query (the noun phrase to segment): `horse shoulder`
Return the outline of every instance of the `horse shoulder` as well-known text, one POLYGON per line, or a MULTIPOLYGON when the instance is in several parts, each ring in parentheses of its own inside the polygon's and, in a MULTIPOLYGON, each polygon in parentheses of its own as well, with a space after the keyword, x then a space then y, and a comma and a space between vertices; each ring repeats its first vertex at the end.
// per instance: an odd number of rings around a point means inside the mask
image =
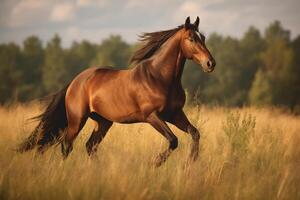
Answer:
POLYGON ((132 71, 132 79, 134 87, 134 96, 136 104, 138 104, 140 108, 141 112, 147 113, 152 111, 155 110, 159 110, 163 108, 166 103, 167 99, 167 89, 163 87, 163 86, 158 78, 153 75, 148 69, 149 63, 140 63, 139 65, 135 67, 132 71))

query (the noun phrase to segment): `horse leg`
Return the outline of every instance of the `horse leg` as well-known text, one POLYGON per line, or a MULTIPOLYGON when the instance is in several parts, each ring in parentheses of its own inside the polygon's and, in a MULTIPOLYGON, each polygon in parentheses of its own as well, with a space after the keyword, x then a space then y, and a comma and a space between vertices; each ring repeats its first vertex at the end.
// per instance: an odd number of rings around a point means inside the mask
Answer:
POLYGON ((174 125, 178 128, 185 132, 189 133, 191 135, 193 142, 191 149, 190 156, 190 157, 193 161, 197 160, 198 157, 199 147, 200 134, 198 130, 191 124, 185 114, 182 110, 181 110, 176 113, 176 114, 173 118, 173 119, 167 121, 174 125))
POLYGON ((81 117, 72 116, 68 115, 68 125, 66 134, 61 144, 61 151, 64 158, 67 158, 70 152, 72 151, 73 147, 73 142, 77 136, 78 134, 85 124, 87 120, 87 117, 81 117))
POLYGON ((86 149, 89 156, 93 155, 97 150, 97 148, 99 144, 105 136, 107 132, 112 125, 113 123, 110 121, 103 118, 100 119, 96 121, 96 126, 86 144, 86 149))
POLYGON ((147 121, 149 123, 160 133, 169 141, 169 148, 163 152, 158 155, 154 163, 156 167, 158 167, 167 160, 167 159, 170 155, 172 151, 176 149, 178 145, 178 140, 177 138, 170 129, 164 121, 160 119, 160 117, 154 112, 148 116, 147 121))

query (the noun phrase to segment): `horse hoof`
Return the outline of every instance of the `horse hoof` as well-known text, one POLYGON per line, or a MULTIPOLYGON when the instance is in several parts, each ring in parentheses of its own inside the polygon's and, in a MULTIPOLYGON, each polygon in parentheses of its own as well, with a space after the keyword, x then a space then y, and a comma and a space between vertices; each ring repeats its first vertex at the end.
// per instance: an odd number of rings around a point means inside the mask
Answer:
POLYGON ((163 162, 161 161, 154 161, 154 167, 155 167, 157 168, 161 166, 163 162))
POLYGON ((156 157, 155 158, 153 161, 153 165, 156 167, 160 167, 166 160, 166 158, 162 155, 160 154, 156 157))

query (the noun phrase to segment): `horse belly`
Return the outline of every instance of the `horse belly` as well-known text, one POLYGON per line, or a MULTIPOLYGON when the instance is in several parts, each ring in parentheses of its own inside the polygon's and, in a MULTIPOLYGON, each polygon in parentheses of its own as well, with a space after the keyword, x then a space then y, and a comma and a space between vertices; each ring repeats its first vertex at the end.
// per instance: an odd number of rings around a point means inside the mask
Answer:
POLYGON ((130 123, 143 120, 142 119, 142 117, 139 111, 136 107, 132 106, 126 102, 115 101, 115 100, 104 98, 100 98, 102 99, 95 100, 95 102, 91 105, 93 105, 92 110, 94 111, 101 116, 111 121, 123 123, 130 123))

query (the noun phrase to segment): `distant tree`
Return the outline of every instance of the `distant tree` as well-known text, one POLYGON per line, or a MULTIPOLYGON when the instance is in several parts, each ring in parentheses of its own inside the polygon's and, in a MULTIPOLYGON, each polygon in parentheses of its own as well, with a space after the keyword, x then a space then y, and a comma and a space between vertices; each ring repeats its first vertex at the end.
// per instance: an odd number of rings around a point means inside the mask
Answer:
POLYGON ((274 100, 273 101, 273 96, 271 92, 270 92, 272 88, 271 84, 272 84, 270 79, 266 73, 261 69, 259 69, 256 73, 255 78, 252 84, 252 87, 249 93, 249 99, 251 104, 254 105, 260 106, 265 105, 271 105, 274 100))
POLYGON ((299 35, 293 40, 292 45, 292 46, 294 54, 294 74, 297 76, 295 85, 296 86, 295 95, 295 109, 297 110, 296 112, 300 114, 300 35, 299 35))
POLYGON ((267 43, 266 49, 261 53, 262 67, 253 83, 250 94, 250 99, 252 104, 265 104, 282 105, 290 107, 294 106, 295 100, 296 83, 297 77, 295 73, 294 60, 294 53, 291 47, 290 42, 289 33, 281 27, 280 23, 276 21, 269 26, 266 30, 265 35, 265 39, 267 43), (269 83, 268 90, 264 87, 261 87, 258 83, 262 81, 258 79, 265 79, 263 82, 269 83), (264 99, 255 98, 258 97, 265 96, 267 92, 270 97, 264 99))
POLYGON ((61 46, 61 40, 59 36, 55 35, 48 43, 45 52, 45 62, 43 68, 43 82, 46 92, 51 92, 59 90, 71 79, 69 75, 69 73, 66 66, 66 62, 65 53, 61 46))
POLYGON ((239 82, 240 87, 244 92, 243 102, 247 102, 248 98, 248 94, 250 90, 253 81, 258 68, 258 67, 262 65, 262 62, 260 58, 260 54, 261 54, 265 47, 265 42, 261 36, 260 32, 256 28, 251 26, 240 41, 242 56, 240 59, 242 60, 241 71, 241 75, 242 77, 241 82, 239 82))
POLYGON ((20 86, 19 87, 20 90, 19 99, 23 101, 26 100, 33 99, 41 95, 43 89, 41 84, 42 80, 42 67, 44 60, 44 52, 41 41, 38 37, 34 36, 30 36, 24 40, 23 45, 22 56, 23 56, 21 68, 23 76, 22 77, 22 82, 20 86))
POLYGON ((100 66, 111 66, 119 68, 126 68, 128 67, 128 63, 130 56, 131 50, 129 45, 125 42, 122 39, 119 35, 111 35, 109 38, 104 40, 101 44, 95 59, 91 62, 91 65, 100 66))
POLYGON ((10 44, 4 44, 0 45, 0 103, 2 104, 4 103, 14 101, 12 102, 18 101, 18 96, 19 94, 18 87, 21 81, 22 75, 22 70, 20 70, 21 63, 22 59, 21 51, 19 46, 13 43, 8 43, 10 44))
POLYGON ((73 77, 77 74, 84 70, 86 68, 90 67, 90 64, 91 60, 95 58, 97 51, 97 45, 96 45, 84 40, 85 41, 79 42, 81 43, 75 42, 73 42, 71 47, 69 48, 71 49, 66 50, 66 60, 68 71, 71 77, 73 77))
POLYGON ((272 42, 278 40, 282 40, 288 43, 289 41, 290 43, 290 32, 289 30, 285 30, 282 26, 280 22, 276 20, 267 27, 265 31, 265 39, 267 43, 274 43, 272 42))

